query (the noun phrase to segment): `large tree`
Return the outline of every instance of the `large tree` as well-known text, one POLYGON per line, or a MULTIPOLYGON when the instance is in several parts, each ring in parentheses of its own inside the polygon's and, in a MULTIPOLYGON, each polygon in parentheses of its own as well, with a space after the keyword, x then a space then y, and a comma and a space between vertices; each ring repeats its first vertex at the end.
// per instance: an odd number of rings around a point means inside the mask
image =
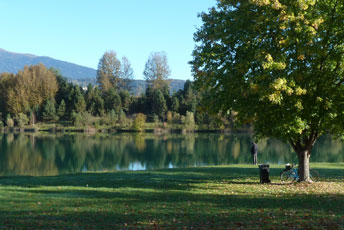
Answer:
POLYGON ((8 78, 10 82, 7 89, 6 88, 7 102, 6 100, 7 111, 12 114, 24 113, 42 105, 44 101, 50 98, 54 98, 56 93, 58 90, 58 86, 56 78, 54 71, 48 69, 42 64, 31 66, 25 66, 23 70, 19 71, 15 76, 16 77, 8 78))
POLYGON ((120 89, 130 91, 131 89, 131 84, 134 78, 134 72, 130 62, 126 57, 124 57, 122 58, 121 67, 121 73, 120 89))
POLYGON ((323 133, 330 133, 336 135, 344 135, 344 129, 344 5, 343 1, 333 0, 218 0, 217 6, 210 9, 208 13, 201 13, 203 24, 195 34, 195 40, 197 44, 193 53, 193 70, 195 81, 199 88, 204 90, 206 102, 213 111, 232 111, 236 121, 240 124, 251 122, 254 126, 255 134, 259 137, 275 137, 289 142, 298 155, 299 165, 300 181, 310 181, 309 172, 309 161, 314 143, 323 133))
POLYGON ((149 57, 145 65, 145 68, 143 73, 148 86, 153 88, 162 90, 166 85, 169 86, 169 82, 168 78, 170 75, 170 69, 168 64, 167 57, 165 52, 153 52, 149 57))
POLYGON ((97 75, 97 81, 102 91, 105 92, 112 88, 119 89, 130 90, 130 84, 134 77, 134 72, 132 68, 129 60, 125 57, 122 58, 122 62, 119 60, 115 51, 106 51, 101 58, 98 64, 97 75))
POLYGON ((110 89, 110 88, 117 87, 120 81, 121 71, 121 63, 119 59, 118 61, 117 55, 115 51, 106 51, 101 58, 98 64, 97 75, 97 80, 100 86, 100 87, 104 92, 110 89))

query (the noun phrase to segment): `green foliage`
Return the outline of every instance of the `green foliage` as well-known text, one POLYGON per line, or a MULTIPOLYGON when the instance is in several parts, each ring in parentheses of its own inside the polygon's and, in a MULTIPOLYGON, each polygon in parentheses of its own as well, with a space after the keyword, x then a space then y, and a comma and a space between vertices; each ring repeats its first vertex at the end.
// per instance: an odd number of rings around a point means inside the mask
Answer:
POLYGON ((74 85, 67 80, 67 79, 63 77, 58 75, 57 78, 59 89, 55 97, 57 104, 61 105, 62 99, 65 103, 66 107, 65 114, 66 115, 60 119, 68 120, 72 120, 72 116, 71 115, 74 108, 74 103, 75 96, 74 94, 75 90, 81 90, 79 89, 75 89, 75 88, 80 86, 74 85))
POLYGON ((73 120, 72 120, 74 125, 78 127, 83 127, 87 126, 91 124, 92 116, 90 113, 86 112, 81 113, 77 113, 73 111, 72 114, 72 116, 73 120))
POLYGON ((172 96, 171 103, 171 107, 172 111, 174 111, 184 115, 186 115, 186 112, 189 111, 195 113, 201 111, 196 111, 196 109, 199 104, 200 99, 201 97, 200 93, 196 90, 194 85, 191 81, 187 80, 184 85, 184 89, 179 91, 172 96))
POLYGON ((152 103, 152 112, 153 114, 158 116, 159 118, 159 119, 163 120, 165 119, 165 115, 167 110, 166 100, 165 100, 164 96, 160 90, 154 90, 153 94, 152 103))
POLYGON ((173 112, 172 117, 173 115, 173 123, 178 124, 182 123, 181 122, 181 117, 179 113, 173 112))
POLYGON ((124 111, 122 109, 119 114, 119 120, 122 124, 122 122, 124 123, 128 122, 126 121, 128 120, 126 115, 124 111))
POLYGON ((64 119, 64 118, 66 114, 66 105, 64 100, 62 99, 57 111, 57 114, 60 119, 60 120, 64 119))
POLYGON ((213 8, 207 13, 201 14, 203 25, 195 34, 196 47, 193 53, 193 71, 198 89, 203 91, 203 102, 213 113, 233 111, 234 121, 238 124, 252 123, 257 137, 274 137, 289 141, 299 156, 302 176, 307 177, 307 160, 302 159, 310 156, 310 151, 316 140, 323 134, 327 132, 341 136, 344 132, 344 95, 344 47, 344 29, 343 25, 344 3, 336 0, 316 1, 272 1, 257 0, 253 1, 218 1, 217 6, 213 8))
POLYGON ((118 120, 118 114, 116 114, 115 110, 112 109, 108 114, 108 124, 113 125, 115 125, 118 120))
POLYGON ((172 105, 171 110, 174 112, 178 112, 179 110, 179 102, 178 97, 174 95, 172 98, 172 105))
POLYGON ((198 102, 197 101, 197 96, 192 87, 194 87, 193 86, 190 80, 187 80, 184 86, 184 89, 182 93, 181 106, 180 105, 181 114, 186 114, 186 111, 189 111, 195 113, 198 102))
POLYGON ((6 125, 11 128, 12 127, 14 126, 14 120, 12 119, 10 114, 8 114, 6 118, 6 125))
POLYGON ((5 116, 8 112, 7 104, 8 98, 8 92, 11 87, 13 87, 13 79, 15 75, 14 74, 6 73, 1 73, 0 76, 0 111, 2 111, 4 113, 1 115, 5 116))
POLYGON ((119 95, 121 99, 122 110, 127 114, 129 113, 129 110, 131 101, 131 97, 129 93, 129 91, 125 90, 121 90, 119 94, 119 95))
POLYGON ((187 111, 186 114, 185 118, 183 115, 182 123, 183 123, 185 128, 189 130, 193 130, 195 128, 195 124, 194 115, 192 112, 187 111))
MULTIPOLYGON (((169 113, 169 122, 180 124, 180 117, 174 118, 175 113, 186 115, 186 111, 192 111, 198 118, 198 112, 195 108, 199 103, 199 94, 194 88, 192 82, 188 81, 184 84, 184 89, 170 95, 168 75, 169 70, 165 53, 151 54, 149 64, 153 68, 151 74, 155 72, 154 68, 165 68, 165 70, 157 70, 157 80, 156 84, 151 84, 141 96, 134 96, 129 93, 128 86, 133 73, 129 62, 126 58, 122 58, 122 62, 109 64, 118 75, 118 80, 109 80, 110 84, 105 91, 100 87, 89 84, 85 91, 78 85, 63 77, 59 72, 54 69, 48 69, 41 65, 25 68, 20 74, 16 75, 4 73, 0 74, 0 110, 5 117, 9 112, 16 118, 20 112, 30 115, 30 124, 33 125, 37 122, 44 122, 57 121, 66 126, 70 121, 74 123, 77 116, 82 120, 79 115, 87 112, 96 117, 97 123, 116 125, 127 128, 131 127, 132 120, 127 118, 138 113, 142 113, 148 116, 149 121, 154 121, 158 123, 167 119, 167 111, 172 111, 172 121, 169 113), (49 81, 41 80, 45 84, 37 83, 41 88, 37 89, 33 87, 29 89, 26 85, 30 85, 38 80, 46 74, 49 81), (108 115, 111 113, 112 109, 116 115, 109 119, 108 115), (116 68, 116 64, 120 64, 119 69, 119 74, 116 68), (53 103, 47 101, 49 99, 53 100, 53 103), (113 86, 115 81, 118 86, 113 86), (124 83, 126 77, 128 83, 124 83), (46 98, 47 95, 52 97, 46 98), (44 99, 41 104, 42 97, 44 99)), ((105 59, 112 59, 107 56, 104 60, 102 72, 107 71, 110 75, 112 70, 104 68, 107 64, 105 59)))
POLYGON ((166 119, 168 123, 172 123, 173 119, 173 115, 171 111, 168 111, 166 115, 166 119))
POLYGON ((99 91, 98 87, 93 87, 90 83, 87 88, 87 91, 85 97, 86 106, 86 110, 95 116, 102 116, 104 113, 104 99, 102 98, 100 90, 99 91))
POLYGON ((26 114, 22 113, 19 113, 15 118, 15 120, 17 124, 17 126, 21 128, 28 124, 29 123, 29 119, 26 114))
POLYGON ((145 126, 146 118, 147 117, 143 114, 141 113, 137 113, 139 114, 136 114, 133 124, 133 129, 137 131, 143 131, 145 126))
POLYGON ((58 120, 58 117, 56 111, 55 103, 54 99, 48 99, 43 107, 42 116, 43 120, 49 122, 53 122, 58 120))
POLYGON ((104 103, 106 111, 110 111, 113 110, 117 113, 115 114, 119 114, 122 106, 121 103, 121 98, 117 92, 114 88, 112 88, 108 90, 108 91, 104 93, 104 103))
POLYGON ((72 104, 73 110, 77 113, 82 113, 86 111, 86 103, 84 98, 83 93, 80 88, 81 87, 74 87, 73 97, 72 104))

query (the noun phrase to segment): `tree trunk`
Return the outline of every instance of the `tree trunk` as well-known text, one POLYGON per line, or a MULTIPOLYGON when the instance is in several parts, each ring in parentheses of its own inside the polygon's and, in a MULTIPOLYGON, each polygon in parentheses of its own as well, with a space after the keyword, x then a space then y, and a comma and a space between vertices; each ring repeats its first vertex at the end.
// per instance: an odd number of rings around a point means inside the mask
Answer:
POLYGON ((312 182, 312 180, 310 178, 309 165, 309 161, 311 153, 311 149, 307 149, 309 150, 302 150, 298 152, 297 151, 299 162, 298 170, 299 178, 299 182, 312 182))

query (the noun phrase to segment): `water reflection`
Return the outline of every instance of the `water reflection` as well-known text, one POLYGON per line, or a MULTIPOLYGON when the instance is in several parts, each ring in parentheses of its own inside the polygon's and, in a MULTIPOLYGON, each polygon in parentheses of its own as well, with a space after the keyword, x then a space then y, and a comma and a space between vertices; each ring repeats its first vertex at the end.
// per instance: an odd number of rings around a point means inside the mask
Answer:
MULTIPOLYGON (((249 135, 190 134, 186 135, 178 135, 156 136, 152 134, 125 134, 88 136, 84 135, 69 135, 11 134, 0 135, 0 175, 53 175, 91 171, 104 171, 128 169, 136 170, 213 165, 247 163, 251 162, 250 146, 251 140, 249 135)), ((297 157, 289 145, 273 139, 267 139, 258 143, 260 151, 258 157, 259 162, 279 163, 292 162, 297 162, 297 157)), ((312 162, 343 162, 344 150, 343 143, 328 136, 324 136, 315 145, 311 158, 312 162)))

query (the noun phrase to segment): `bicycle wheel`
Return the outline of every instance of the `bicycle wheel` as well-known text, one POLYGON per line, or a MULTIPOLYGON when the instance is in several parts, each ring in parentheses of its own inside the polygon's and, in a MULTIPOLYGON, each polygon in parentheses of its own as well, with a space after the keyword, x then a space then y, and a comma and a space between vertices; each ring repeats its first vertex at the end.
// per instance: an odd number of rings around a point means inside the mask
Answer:
POLYGON ((290 183, 294 181, 296 177, 295 172, 290 170, 282 172, 282 174, 280 176, 282 182, 286 182, 290 183))
POLYGON ((319 179, 319 173, 315 170, 314 169, 310 169, 310 177, 312 181, 318 181, 319 179))

